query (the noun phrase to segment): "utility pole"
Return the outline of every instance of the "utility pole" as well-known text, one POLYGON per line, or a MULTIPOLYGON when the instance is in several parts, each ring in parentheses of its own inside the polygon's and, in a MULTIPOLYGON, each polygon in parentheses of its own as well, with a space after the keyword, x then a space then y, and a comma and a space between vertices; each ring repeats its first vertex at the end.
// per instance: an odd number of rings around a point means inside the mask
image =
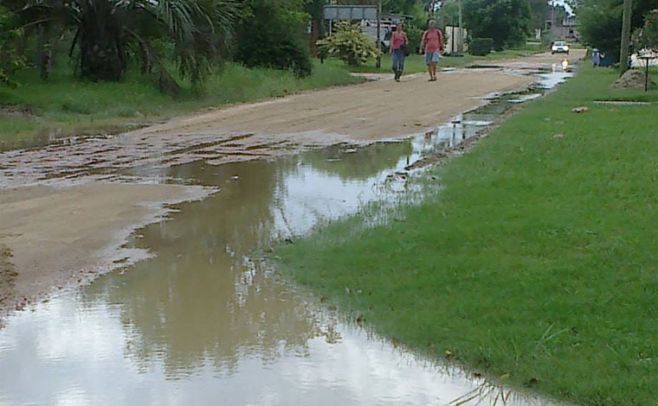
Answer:
POLYGON ((459 33, 458 52, 460 56, 463 56, 464 52, 464 48, 463 27, 463 7, 462 0, 458 0, 458 7, 459 29, 459 33))
POLYGON ((381 22, 382 4, 382 0, 378 0, 377 11, 377 52, 378 50, 376 61, 376 67, 377 69, 381 68, 381 22))
POLYGON ((623 15, 622 36, 621 41, 620 64, 620 72, 622 75, 629 69, 628 65, 631 29, 632 5, 632 0, 624 0, 623 7, 623 15))

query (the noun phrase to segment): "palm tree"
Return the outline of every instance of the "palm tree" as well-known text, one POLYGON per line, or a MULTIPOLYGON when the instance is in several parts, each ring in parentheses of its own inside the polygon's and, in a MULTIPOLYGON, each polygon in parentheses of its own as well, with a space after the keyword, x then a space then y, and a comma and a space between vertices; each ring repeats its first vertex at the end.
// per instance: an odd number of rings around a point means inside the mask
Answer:
POLYGON ((129 58, 134 55, 140 57, 144 71, 149 71, 154 64, 160 64, 160 57, 152 45, 153 40, 164 38, 173 44, 176 61, 181 73, 190 77, 195 84, 201 82, 218 50, 218 46, 229 31, 238 15, 239 5, 238 0, 32 0, 23 11, 33 23, 53 25, 74 31, 70 55, 76 57, 76 70, 80 76, 88 79, 117 81, 123 78, 128 67, 129 58))

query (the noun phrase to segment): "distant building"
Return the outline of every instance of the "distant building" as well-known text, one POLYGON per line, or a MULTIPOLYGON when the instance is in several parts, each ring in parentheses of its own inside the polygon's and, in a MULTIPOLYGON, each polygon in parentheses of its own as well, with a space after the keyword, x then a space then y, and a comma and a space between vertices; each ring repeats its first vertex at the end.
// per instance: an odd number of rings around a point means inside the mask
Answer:
MULTIPOLYGON (((380 38, 381 42, 380 46, 383 50, 387 50, 389 46, 393 31, 395 30, 397 25, 411 19, 411 17, 409 16, 394 14, 382 14, 380 21, 380 38)), ((372 38, 372 40, 376 42, 377 34, 377 20, 361 20, 361 28, 363 33, 372 38)))
POLYGON ((444 31, 445 37, 445 53, 449 55, 456 55, 468 51, 468 44, 465 42, 468 37, 468 31, 462 28, 460 36, 460 28, 452 26, 446 26, 444 31))
POLYGON ((550 38, 553 40, 580 41, 580 35, 578 31, 578 22, 576 16, 568 16, 563 19, 554 25, 550 19, 546 21, 546 30, 550 38))

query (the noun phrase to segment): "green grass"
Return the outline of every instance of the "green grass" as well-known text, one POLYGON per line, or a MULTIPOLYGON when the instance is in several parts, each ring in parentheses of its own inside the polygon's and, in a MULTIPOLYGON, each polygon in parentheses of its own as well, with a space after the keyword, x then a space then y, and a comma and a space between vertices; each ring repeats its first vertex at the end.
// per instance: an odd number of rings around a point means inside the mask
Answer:
MULTIPOLYGON (((439 66, 445 68, 464 67, 479 62, 489 63, 506 59, 511 59, 519 57, 531 56, 542 51, 537 47, 528 47, 519 49, 511 49, 498 52, 493 52, 486 56, 475 56, 467 54, 461 57, 453 57, 447 56, 442 58, 439 66)), ((389 73, 391 70, 392 60, 390 55, 386 54, 382 56, 382 63, 379 69, 375 67, 375 60, 368 61, 368 63, 358 67, 349 67, 349 69, 355 72, 366 73, 389 73)), ((424 60, 424 56, 415 54, 407 57, 405 65, 405 73, 409 74, 425 72, 427 68, 424 60)), ((335 59, 330 59, 327 63, 330 65, 340 67, 345 66, 342 61, 335 59)))
POLYGON ((47 82, 42 82, 35 71, 25 71, 16 79, 22 85, 15 89, 0 88, 1 105, 29 106, 37 113, 34 117, 0 115, 0 150, 31 144, 51 134, 91 134, 108 131, 113 132, 206 107, 251 101, 284 95, 305 90, 355 83, 361 80, 351 76, 347 70, 336 66, 316 64, 313 75, 304 79, 297 79, 290 72, 267 69, 250 69, 234 64, 227 64, 222 72, 211 77, 204 95, 196 96, 187 91, 176 99, 160 93, 150 78, 132 72, 122 83, 97 83, 75 80, 67 67, 58 68, 47 82))
POLYGON ((608 88, 616 76, 615 71, 586 69, 558 91, 527 106, 482 141, 470 153, 430 172, 440 180, 423 180, 444 187, 420 205, 404 207, 397 216, 402 220, 366 229, 360 216, 333 224, 304 239, 278 249, 283 272, 353 316, 362 313, 369 327, 389 338, 440 359, 451 353, 454 360, 470 368, 553 397, 586 405, 655 405, 658 380, 658 231, 655 221, 658 217, 658 92, 614 91, 608 88), (601 99, 644 99, 655 103, 649 107, 602 106, 592 102, 601 99), (580 105, 589 107, 588 113, 574 114, 570 109, 580 105))

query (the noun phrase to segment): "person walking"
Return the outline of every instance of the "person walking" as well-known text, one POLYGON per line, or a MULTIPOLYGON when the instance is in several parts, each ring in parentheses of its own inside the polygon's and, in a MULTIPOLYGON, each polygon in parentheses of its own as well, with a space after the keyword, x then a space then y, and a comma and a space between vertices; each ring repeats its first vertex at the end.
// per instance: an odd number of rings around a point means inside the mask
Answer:
POLYGON ((404 30, 403 24, 399 23, 396 28, 396 30, 392 35, 390 42, 390 53, 392 56, 392 69, 394 73, 396 82, 400 82, 400 79, 403 73, 408 44, 408 38, 404 30))
POLYGON ((592 51, 592 63, 595 68, 600 66, 601 62, 601 55, 599 50, 595 48, 592 51))
POLYGON ((424 50, 425 56, 425 61, 427 65, 430 78, 430 81, 437 81, 437 65, 439 62, 441 55, 444 49, 444 36, 440 29, 436 28, 436 20, 429 20, 428 29, 423 34, 421 40, 421 49, 424 50))

